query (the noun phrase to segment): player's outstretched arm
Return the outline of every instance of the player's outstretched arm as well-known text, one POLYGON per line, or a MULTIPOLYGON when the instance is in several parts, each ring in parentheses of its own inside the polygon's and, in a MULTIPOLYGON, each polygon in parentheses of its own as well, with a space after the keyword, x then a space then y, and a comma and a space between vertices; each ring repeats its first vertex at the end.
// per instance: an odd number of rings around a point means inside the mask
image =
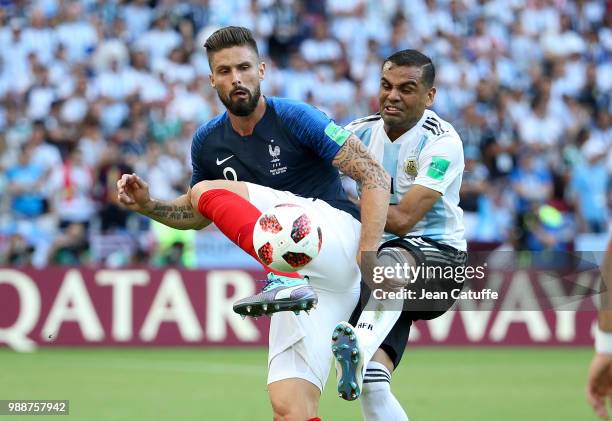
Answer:
POLYGON ((608 414, 607 403, 612 393, 612 354, 597 353, 593 358, 589 369, 586 390, 587 400, 592 407, 594 412, 603 419, 608 420, 608 414))
POLYGON ((333 160, 333 164, 344 173, 360 183, 362 187, 361 206, 361 218, 362 224, 360 244, 360 251, 376 251, 383 233, 386 219, 390 193, 390 178, 383 168, 369 153, 361 141, 352 134, 346 141, 333 160))
POLYGON ((442 195, 438 192, 422 185, 414 184, 402 198, 399 204, 390 206, 388 213, 385 231, 401 237, 407 234, 425 215, 432 208, 435 203, 442 195))
POLYGON ((606 293, 602 297, 601 308, 599 312, 599 323, 596 334, 596 353, 593 358, 589 369, 586 390, 586 394, 587 400, 597 415, 603 419, 609 419, 607 406, 612 397, 612 311, 610 310, 612 303, 612 270, 612 237, 608 244, 607 250, 604 256, 601 272, 603 281, 606 288, 606 293))
POLYGON ((189 191, 175 199, 170 201, 161 201, 153 199, 150 197, 148 184, 135 174, 125 174, 117 181, 118 197, 119 202, 130 210, 137 212, 170 227, 181 230, 194 229, 199 230, 211 223, 198 212, 195 212, 191 204, 189 191))

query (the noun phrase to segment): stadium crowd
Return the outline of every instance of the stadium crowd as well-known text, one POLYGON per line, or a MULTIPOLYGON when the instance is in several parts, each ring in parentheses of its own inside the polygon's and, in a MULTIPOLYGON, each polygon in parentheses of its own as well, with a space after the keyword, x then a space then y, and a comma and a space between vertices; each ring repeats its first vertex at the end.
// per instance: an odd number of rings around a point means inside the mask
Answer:
POLYGON ((466 165, 461 198, 468 239, 536 250, 571 248, 576 234, 607 232, 612 204, 612 101, 612 2, 597 0, 223 0, 188 2, 177 0, 47 0, 0 2, 0 263, 13 265, 150 263, 194 266, 196 260, 187 256, 197 233, 176 235, 118 207, 114 182, 125 172, 136 172, 150 183, 152 196, 167 200, 184 192, 190 181, 190 142, 195 129, 223 109, 208 81, 209 68, 202 44, 211 31, 229 24, 253 29, 268 67, 262 93, 303 100, 322 109, 340 124, 376 112, 381 61, 397 49, 416 48, 431 56, 436 66, 438 91, 433 109, 457 128, 464 142, 466 165))

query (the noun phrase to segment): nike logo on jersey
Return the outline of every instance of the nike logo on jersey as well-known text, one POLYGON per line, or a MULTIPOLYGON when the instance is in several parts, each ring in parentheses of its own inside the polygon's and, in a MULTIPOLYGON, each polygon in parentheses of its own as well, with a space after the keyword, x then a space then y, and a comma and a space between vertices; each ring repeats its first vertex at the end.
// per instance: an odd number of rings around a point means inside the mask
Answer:
POLYGON ((233 155, 230 156, 222 160, 219 160, 219 158, 216 158, 216 165, 218 165, 218 166, 222 164, 227 161, 233 157, 235 156, 233 155))

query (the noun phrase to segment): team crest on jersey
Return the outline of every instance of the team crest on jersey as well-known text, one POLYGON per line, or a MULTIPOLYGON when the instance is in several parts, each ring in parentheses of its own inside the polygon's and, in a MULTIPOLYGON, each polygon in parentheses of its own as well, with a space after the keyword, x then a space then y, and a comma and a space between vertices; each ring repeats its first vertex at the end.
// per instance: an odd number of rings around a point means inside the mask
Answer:
POLYGON ((416 176, 418 172, 417 158, 416 156, 412 156, 407 158, 404 163, 404 170, 407 175, 414 177, 416 176))
POLYGON ((277 145, 273 146, 274 140, 275 139, 271 139, 268 150, 269 153, 272 158, 270 162, 272 167, 269 172, 273 175, 277 175, 286 172, 287 167, 282 165, 280 158, 281 150, 280 146, 277 145))

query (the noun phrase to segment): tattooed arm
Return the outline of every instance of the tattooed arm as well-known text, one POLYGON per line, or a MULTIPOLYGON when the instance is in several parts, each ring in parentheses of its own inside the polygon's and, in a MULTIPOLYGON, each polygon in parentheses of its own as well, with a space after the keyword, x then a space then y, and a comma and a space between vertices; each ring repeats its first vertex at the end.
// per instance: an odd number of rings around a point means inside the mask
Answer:
POLYGON ((171 201, 159 201, 151 198, 149 194, 148 184, 135 174, 125 174, 117 181, 118 196, 119 202, 131 210, 142 214, 170 227, 183 230, 192 229, 202 229, 211 223, 198 212, 195 212, 191 204, 189 192, 171 201))
POLYGON ((361 141, 356 136, 351 135, 334 158, 333 164, 344 173, 360 183, 362 187, 361 204, 361 217, 362 225, 359 251, 373 251, 377 250, 384 228, 386 220, 390 193, 390 178, 382 167, 369 153, 361 141))

